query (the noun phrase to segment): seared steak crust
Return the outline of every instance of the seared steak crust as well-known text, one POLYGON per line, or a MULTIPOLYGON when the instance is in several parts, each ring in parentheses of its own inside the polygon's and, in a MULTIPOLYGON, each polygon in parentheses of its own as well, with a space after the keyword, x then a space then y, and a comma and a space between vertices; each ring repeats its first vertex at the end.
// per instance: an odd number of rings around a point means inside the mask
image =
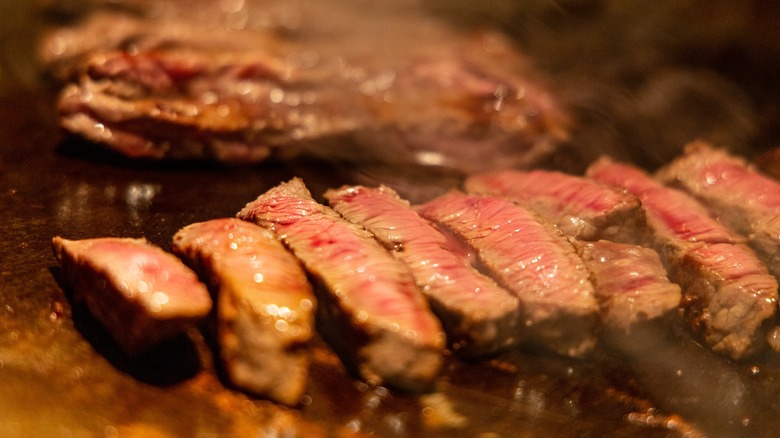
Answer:
POLYGON ((208 315, 212 303, 205 285, 198 281, 196 274, 172 254, 166 252, 143 239, 119 238, 98 238, 79 240, 70 240, 57 236, 52 239, 53 250, 62 267, 64 281, 72 288, 77 299, 84 301, 89 309, 106 328, 125 352, 132 355, 144 352, 162 341, 182 332, 185 328, 208 315))
POLYGON ((173 238, 173 251, 184 259, 212 286, 217 297, 217 310, 219 353, 227 376, 234 385, 247 391, 290 405, 297 404, 308 386, 308 370, 310 359, 306 346, 313 334, 315 300, 311 286, 300 264, 271 232, 254 224, 234 218, 226 218, 191 224, 178 231, 173 238))
POLYGON ((602 239, 621 242, 644 244, 648 238, 645 216, 638 199, 633 195, 617 189, 605 186, 589 179, 560 172, 543 170, 522 171, 512 170, 504 170, 469 177, 465 183, 466 192, 505 197, 530 208, 555 225, 566 235, 580 240, 595 241, 602 239))
POLYGON ((564 355, 581 356, 589 352, 596 344, 595 332, 598 321, 598 309, 588 271, 570 243, 552 225, 544 225, 528 210, 502 198, 467 195, 454 190, 419 207, 418 211, 422 216, 439 224, 459 236, 475 250, 479 261, 501 285, 512 291, 519 298, 523 313, 522 335, 525 341, 536 343, 564 355))
POLYGON ((517 298, 469 265, 467 261, 452 251, 451 240, 429 222, 418 215, 395 191, 388 187, 370 188, 359 186, 352 186, 326 192, 325 197, 333 208, 348 220, 363 226, 375 236, 395 256, 409 267, 419 287, 428 298, 432 308, 442 322, 454 351, 470 356, 494 353, 516 343, 518 339, 520 316, 517 298))
POLYGON ((637 168, 603 158, 590 166, 588 175, 604 183, 624 187, 639 197, 647 213, 647 220, 654 233, 655 246, 669 272, 670 278, 681 285, 683 290, 683 307, 693 329, 700 333, 713 350, 736 359, 744 358, 764 348, 766 344, 765 326, 775 315, 777 303, 777 282, 749 248, 741 243, 743 239, 709 217, 705 208, 684 193, 664 186, 637 168))
POLYGON ((722 149, 716 149, 703 142, 696 142, 686 146, 686 152, 658 172, 658 177, 666 183, 686 191, 707 206, 718 219, 746 237, 748 245, 755 251, 775 277, 780 277, 780 183, 760 173, 742 159, 722 149))
POLYGON ((331 209, 315 201, 302 181, 296 178, 271 189, 257 198, 237 214, 240 218, 254 222, 271 230, 282 239, 315 278, 324 285, 319 296, 320 313, 326 320, 322 325, 326 337, 343 356, 347 365, 353 368, 370 384, 384 384, 414 391, 429 390, 440 369, 445 338, 439 322, 431 312, 425 299, 407 268, 380 245, 365 229, 343 219, 331 209))

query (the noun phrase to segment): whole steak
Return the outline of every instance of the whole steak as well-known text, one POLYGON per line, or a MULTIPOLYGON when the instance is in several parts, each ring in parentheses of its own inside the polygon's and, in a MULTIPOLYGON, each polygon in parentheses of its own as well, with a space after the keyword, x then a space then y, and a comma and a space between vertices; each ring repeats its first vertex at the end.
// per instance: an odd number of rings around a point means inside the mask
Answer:
POLYGON ((403 6, 384 12, 351 6, 343 2, 311 2, 304 7, 288 2, 254 2, 245 4, 246 19, 237 25, 216 2, 194 2, 191 9, 154 7, 154 18, 125 13, 96 13, 83 22, 52 33, 42 44, 42 57, 51 72, 66 83, 58 100, 62 126, 67 130, 127 156, 154 159, 203 158, 234 162, 257 162, 273 157, 309 154, 338 159, 446 166, 468 171, 492 169, 499 161, 503 166, 527 167, 550 157, 557 143, 566 137, 568 120, 525 58, 502 36, 490 32, 463 34, 424 14, 403 14, 403 6), (324 23, 318 10, 330 17, 324 23))

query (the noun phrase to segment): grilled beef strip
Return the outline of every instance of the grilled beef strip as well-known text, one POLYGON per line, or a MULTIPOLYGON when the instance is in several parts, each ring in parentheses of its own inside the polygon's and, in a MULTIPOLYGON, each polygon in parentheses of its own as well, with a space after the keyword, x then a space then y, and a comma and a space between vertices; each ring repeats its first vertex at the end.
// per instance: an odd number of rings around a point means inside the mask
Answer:
POLYGON ((413 391, 430 390, 442 366, 445 337, 439 322, 433 314, 407 267, 391 255, 363 228, 345 220, 330 208, 315 201, 301 179, 296 178, 269 190, 247 205, 237 215, 242 219, 254 222, 274 231, 303 263, 308 272, 322 284, 318 294, 323 335, 343 358, 346 365, 355 371, 370 384, 383 384, 413 391))
POLYGON ((520 335, 523 341, 537 344, 563 355, 576 357, 585 355, 593 349, 596 343, 596 330, 598 322, 598 307, 585 265, 566 238, 553 225, 543 224, 531 211, 502 198, 469 195, 453 190, 418 207, 420 215, 438 224, 461 238, 475 250, 479 262, 500 284, 514 293, 520 301, 523 321, 520 335))
POLYGON ((225 218, 191 224, 179 230, 173 237, 173 251, 188 263, 214 290, 216 297, 219 353, 225 373, 232 384, 241 389, 289 405, 296 405, 308 387, 310 355, 306 347, 313 336, 316 304, 311 286, 299 262, 270 231, 251 223, 234 218, 225 218))
POLYGON ((681 301, 681 290, 677 284, 670 282, 657 252, 653 249, 630 244, 600 240, 595 242, 576 242, 575 246, 589 269, 596 296, 600 304, 602 325, 609 330, 628 335, 640 324, 668 318, 676 313, 681 301))
MULTIPOLYGON (((356 41, 353 33, 341 34, 317 17, 310 17, 294 32, 261 22, 238 29, 217 25, 206 10, 189 13, 184 8, 179 15, 148 18, 129 14, 94 14, 84 22, 55 32, 43 43, 43 57, 52 72, 66 82, 59 101, 62 127, 130 157, 159 158, 202 158, 239 162, 252 162, 304 153, 345 160, 365 159, 404 164, 442 165, 470 171, 491 168, 498 160, 505 166, 527 167, 550 158, 557 146, 567 135, 568 117, 543 85, 526 59, 498 34, 487 32, 465 36, 430 18, 408 19, 409 32, 367 25, 356 41)), ((364 11, 340 3, 328 9, 329 17, 349 23, 348 30, 360 25, 364 11)), ((209 2, 200 2, 198 9, 213 8, 215 17, 224 11, 209 2)), ((307 9, 327 8, 324 3, 307 9)))
POLYGON ((702 141, 687 144, 685 153, 657 172, 657 176, 665 183, 685 191, 709 208, 713 216, 741 234, 747 237, 747 243, 763 261, 774 276, 780 278, 780 184, 773 179, 760 173, 740 157, 730 154, 725 149, 717 149, 702 141))
POLYGON ((78 240, 70 240, 57 236, 52 239, 53 250, 62 267, 64 282, 72 289, 77 300, 85 302, 86 306, 107 329, 126 354, 135 355, 145 352, 163 341, 181 333, 187 328, 208 315, 212 305, 206 286, 198 281, 196 274, 173 255, 151 244, 144 239, 118 238, 98 238, 78 240))
POLYGON ((648 239, 645 214, 638 199, 633 195, 598 183, 589 179, 556 171, 542 170, 523 171, 513 170, 502 170, 468 177, 465 182, 465 190, 470 193, 491 195, 505 197, 524 205, 558 227, 566 235, 580 240, 596 241, 601 239, 629 243, 646 244, 648 239))
POLYGON ((332 208, 348 220, 364 227, 397 258, 408 266, 418 285, 429 300, 432 309, 440 319, 448 336, 448 340, 456 353, 467 356, 477 356, 495 353, 517 343, 520 329, 520 316, 518 299, 474 268, 453 247, 454 239, 445 235, 429 222, 421 217, 392 189, 386 186, 371 188, 360 186, 347 186, 324 193, 332 208))
POLYGON ((752 251, 742 243, 743 239, 710 217, 704 207, 683 192, 666 187, 641 170, 630 165, 615 162, 603 157, 588 168, 587 175, 606 184, 622 187, 637 195, 646 211, 648 224, 654 232, 654 245, 669 273, 670 279, 682 286, 682 307, 694 331, 701 334, 707 344, 715 351, 735 359, 745 358, 763 349, 766 345, 766 325, 772 321, 776 312, 778 284, 752 251))

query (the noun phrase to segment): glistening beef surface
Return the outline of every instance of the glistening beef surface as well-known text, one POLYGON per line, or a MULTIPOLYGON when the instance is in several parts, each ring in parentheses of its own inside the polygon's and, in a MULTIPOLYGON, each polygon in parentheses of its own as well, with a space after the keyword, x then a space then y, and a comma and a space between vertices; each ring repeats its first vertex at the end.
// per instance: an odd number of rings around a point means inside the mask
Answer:
POLYGON ((685 153, 657 173, 658 177, 666 183, 681 189, 698 199, 711 210, 713 215, 733 229, 746 236, 748 243, 775 276, 780 276, 780 183, 760 173, 742 159, 722 149, 716 149, 703 142, 696 142, 687 146, 685 153))
POLYGON ((665 240, 673 239, 689 243, 742 243, 746 239, 726 228, 716 220, 710 217, 706 208, 682 192, 665 188, 660 182, 653 179, 640 169, 628 164, 615 162, 607 158, 602 158, 588 168, 587 175, 595 180, 616 187, 625 188, 639 198, 646 213, 648 225, 653 229, 657 239, 660 233, 665 240))
POLYGON ((106 328, 127 354, 138 354, 183 331, 209 313, 212 303, 205 285, 198 281, 196 274, 183 264, 179 259, 142 239, 120 238, 98 238, 79 240, 69 240, 58 236, 52 239, 53 250, 62 267, 64 282, 72 288, 77 299, 84 301, 89 309, 106 328))
POLYGON ((518 300, 506 290, 500 287, 491 279, 480 273, 452 249, 453 239, 446 236, 419 215, 389 187, 370 188, 359 186, 352 186, 326 192, 325 197, 334 209, 348 220, 363 226, 399 259, 409 267, 418 285, 429 300, 432 308, 441 320, 453 349, 458 353, 470 356, 493 353, 512 345, 518 341, 520 329, 520 317, 518 300))
POLYGON ((596 242, 579 242, 575 245, 590 271, 596 296, 600 304, 603 325, 609 329, 629 334, 636 325, 670 316, 678 309, 681 298, 680 288, 677 284, 670 282, 656 250, 635 245, 600 240, 596 242))
POLYGON ((645 216, 639 201, 634 195, 608 187, 588 179, 555 171, 535 170, 525 172, 513 170, 506 170, 471 176, 465 182, 466 192, 506 197, 532 209, 547 220, 557 225, 564 234, 581 240, 592 241, 602 239, 630 243, 643 243, 647 240, 645 216))
POLYGON ((234 218, 226 218, 191 224, 178 231, 173 238, 173 251, 184 259, 213 287, 216 295, 219 352, 227 377, 238 388, 290 405, 298 404, 308 385, 310 357, 306 347, 313 335, 316 304, 312 289, 300 264, 271 232, 254 224, 234 218))
POLYGON ((682 286, 683 294, 682 304, 693 329, 700 333, 713 350, 737 359, 746 357, 766 347, 766 325, 774 318, 777 304, 777 282, 749 248, 741 243, 742 239, 709 217, 705 208, 684 193, 664 186, 637 168, 603 158, 590 166, 587 172, 589 176, 604 183, 625 188, 637 195, 646 211, 648 224, 654 230, 654 245, 668 269, 670 278, 682 286))
POLYGON ((554 227, 540 223, 534 215, 524 208, 504 199, 463 194, 455 190, 418 207, 420 215, 439 224, 459 236, 476 250, 479 261, 501 285, 512 291, 520 299, 523 315, 522 340, 538 344, 564 355, 581 356, 589 352, 596 343, 595 333, 598 317, 598 309, 588 271, 570 243, 554 227))
POLYGON ((365 229, 345 220, 331 209, 315 201, 302 181, 296 178, 271 189, 246 206, 237 216, 273 230, 303 263, 306 269, 324 285, 319 297, 320 313, 325 319, 321 325, 324 334, 345 359, 346 363, 371 384, 385 384, 414 391, 429 390, 441 367, 445 337, 439 322, 431 312, 407 267, 393 257, 365 229))
POLYGON ((443 165, 469 171, 488 169, 498 162, 505 166, 527 167, 549 157, 566 134, 568 118, 541 84, 527 60, 498 34, 486 32, 467 35, 454 31, 432 17, 358 7, 339 2, 323 1, 303 8, 287 1, 276 5, 282 17, 295 16, 302 20, 292 31, 282 18, 275 22, 268 4, 247 10, 268 12, 238 28, 218 22, 225 11, 213 2, 200 2, 169 17, 161 7, 156 17, 144 18, 129 14, 95 14, 82 23, 56 31, 43 42, 43 58, 54 74, 66 81, 60 99, 61 124, 70 131, 128 156, 150 158, 209 158, 224 161, 249 162, 304 153, 346 160, 366 159, 399 164, 443 165), (366 19, 372 14, 382 14, 378 20, 366 19), (348 25, 339 30, 334 24, 340 22, 348 25))

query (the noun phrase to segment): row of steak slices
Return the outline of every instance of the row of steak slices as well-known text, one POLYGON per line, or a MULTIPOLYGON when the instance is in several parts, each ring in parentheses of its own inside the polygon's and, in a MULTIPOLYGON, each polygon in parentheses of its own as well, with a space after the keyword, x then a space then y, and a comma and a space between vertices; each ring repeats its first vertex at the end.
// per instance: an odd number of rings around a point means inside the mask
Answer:
MULTIPOLYGON (((368 382, 414 391, 430 390, 438 375, 446 346, 468 358, 489 355, 520 344, 536 345, 566 356, 583 357, 596 346, 598 329, 628 337, 639 325, 663 323, 682 316, 712 350, 737 360, 764 349, 777 310, 777 281, 745 242, 751 244, 771 267, 780 241, 771 227, 780 220, 780 203, 773 200, 779 184, 754 172, 745 162, 698 142, 654 179, 640 169, 605 158, 591 165, 585 178, 551 171, 505 171, 469 177, 464 192, 455 190, 414 208, 390 188, 345 187, 324 193, 330 207, 316 202, 300 178, 278 185, 251 202, 234 217, 187 225, 173 237, 173 249, 209 286, 216 297, 221 361, 234 386, 288 404, 295 404, 307 388, 309 359, 306 347, 316 326, 351 371, 368 382), (662 184, 661 180, 681 185, 713 207, 710 211, 687 194, 662 184), (716 214, 747 235, 747 240, 712 217, 716 214)), ((130 354, 145 349, 209 313, 210 297, 193 272, 172 255, 139 240, 109 238, 74 241, 54 237, 55 252, 63 266, 64 278, 130 354)))

